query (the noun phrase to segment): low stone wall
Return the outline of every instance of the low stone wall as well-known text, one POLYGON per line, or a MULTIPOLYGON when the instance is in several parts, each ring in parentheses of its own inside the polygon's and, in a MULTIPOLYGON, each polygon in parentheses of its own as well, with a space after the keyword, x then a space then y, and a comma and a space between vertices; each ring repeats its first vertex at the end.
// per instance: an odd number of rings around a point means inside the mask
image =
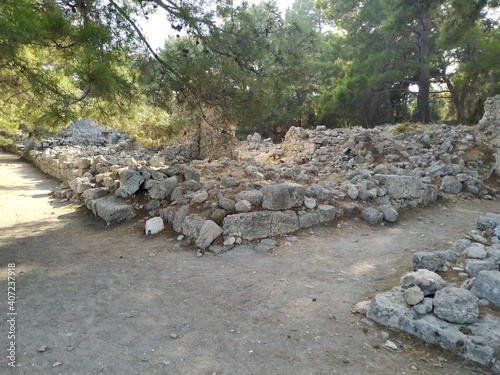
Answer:
POLYGON ((500 309, 500 244, 492 244, 492 238, 500 236, 500 215, 491 213, 478 218, 476 227, 469 235, 453 244, 449 249, 433 252, 417 252, 413 259, 413 271, 402 276, 398 286, 389 291, 377 294, 374 300, 364 302, 367 317, 387 327, 395 328, 419 337, 429 343, 437 344, 466 358, 488 367, 495 373, 500 374, 500 336, 497 331, 500 326, 500 318, 489 309, 500 309), (461 284, 444 280, 450 276, 464 280, 461 284))
POLYGON ((488 112, 480 127, 435 125, 421 126, 410 132, 398 134, 393 126, 382 126, 372 129, 326 129, 310 130, 291 128, 281 146, 250 140, 240 146, 240 160, 228 158, 193 160, 193 156, 199 154, 200 142, 171 145, 159 151, 133 148, 130 141, 104 145, 61 146, 56 142, 42 142, 26 154, 41 170, 65 182, 55 194, 63 199, 83 200, 92 211, 110 224, 133 216, 122 206, 127 203, 135 210, 145 210, 147 218, 160 217, 176 231, 197 243, 207 243, 199 240, 201 228, 208 223, 227 250, 235 243, 294 232, 299 229, 333 221, 345 215, 362 218, 373 225, 396 222, 401 209, 423 205, 455 195, 470 198, 493 199, 500 196, 497 187, 488 185, 488 181, 497 168, 495 145, 499 138, 499 130, 493 125, 499 109, 500 95, 488 101, 488 112), (104 216, 92 201, 102 202, 109 199, 104 216), (109 214, 114 204, 123 215, 109 214), (146 203, 139 204, 138 196, 146 196, 146 203))

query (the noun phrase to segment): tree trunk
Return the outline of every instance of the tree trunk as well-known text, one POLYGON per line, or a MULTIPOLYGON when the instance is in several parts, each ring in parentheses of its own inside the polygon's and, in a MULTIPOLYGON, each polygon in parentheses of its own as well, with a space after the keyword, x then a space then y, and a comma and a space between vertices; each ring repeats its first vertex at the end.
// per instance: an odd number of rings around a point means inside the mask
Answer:
POLYGON ((418 121, 425 124, 430 123, 430 106, 429 102, 431 77, 430 72, 428 58, 430 54, 430 42, 431 20, 429 14, 424 14, 418 19, 418 23, 415 31, 414 42, 417 53, 417 58, 419 62, 418 80, 417 83, 419 90, 417 99, 418 121))

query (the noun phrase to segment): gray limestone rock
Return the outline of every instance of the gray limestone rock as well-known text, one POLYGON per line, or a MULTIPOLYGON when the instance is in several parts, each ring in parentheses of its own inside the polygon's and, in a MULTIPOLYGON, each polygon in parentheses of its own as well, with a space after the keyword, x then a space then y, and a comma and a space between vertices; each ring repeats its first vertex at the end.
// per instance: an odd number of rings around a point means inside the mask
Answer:
POLYGON ((451 323, 468 324, 477 322, 479 315, 479 311, 478 298, 468 290, 462 288, 452 287, 446 287, 436 292, 433 303, 434 309, 434 314, 440 318, 451 323))
POLYGON ((148 235, 152 235, 158 233, 164 229, 164 223, 162 218, 160 217, 154 217, 146 221, 145 226, 145 234, 148 235))
POLYGON ((234 205, 234 209, 238 212, 240 213, 247 212, 251 211, 252 206, 250 202, 246 200, 240 200, 234 205))
POLYGON ((192 202, 197 204, 201 204, 205 202, 208 198, 209 195, 207 191, 202 191, 194 194, 192 198, 192 202))
POLYGON ((184 206, 175 212, 175 214, 172 223, 174 231, 178 233, 182 233, 182 225, 185 218, 189 213, 189 206, 184 206))
POLYGON ((492 270, 488 271, 480 271, 477 276, 475 280, 471 289, 472 294, 481 299, 485 299, 495 306, 500 307, 500 271, 496 270, 492 270))
POLYGON ((209 247, 216 238, 220 236, 223 232, 222 228, 213 221, 211 220, 206 220, 201 227, 199 234, 195 242, 197 246, 203 250, 209 247))
POLYGON ((186 167, 184 170, 184 177, 185 181, 193 180, 199 183, 201 179, 201 172, 196 168, 190 167, 186 167))
POLYGON ((219 206, 223 209, 227 211, 231 211, 234 207, 235 205, 235 201, 231 199, 227 198, 226 198, 221 194, 218 195, 219 206))
POLYGON ((485 271, 496 270, 497 266, 495 262, 490 259, 466 259, 464 263, 464 269, 469 275, 473 276, 477 276, 481 271, 485 271))
POLYGON ((130 169, 120 170, 119 174, 120 184, 120 188, 124 190, 128 195, 132 195, 136 193, 139 189, 141 185, 145 180, 143 176, 139 172, 130 169))
POLYGON ((444 264, 443 260, 439 256, 439 255, 434 252, 417 252, 414 256, 412 261, 414 270, 422 269, 426 269, 430 271, 437 271, 441 270, 444 264))
POLYGON ((109 189, 104 187, 100 187, 102 188, 94 188, 88 189, 83 192, 82 197, 86 200, 93 200, 104 197, 109 194, 109 189))
POLYGON ((486 215, 482 216, 479 217, 476 222, 477 229, 481 230, 482 231, 489 229, 493 229, 493 230, 498 226, 500 225, 500 214, 492 213, 487 213, 486 215))
POLYGON ((287 210, 294 207, 299 207, 304 203, 305 187, 299 184, 287 182, 287 183, 272 185, 267 185, 262 188, 263 199, 262 204, 263 209, 275 211, 278 210, 287 210))
POLYGON ((424 295, 420 288, 419 287, 415 285, 415 286, 409 288, 405 290, 404 289, 403 296, 405 301, 408 305, 413 306, 419 303, 424 299, 424 295))
POLYGON ((373 302, 368 306, 366 316, 382 325, 405 330, 406 331, 411 330, 412 323, 416 315, 412 308, 409 307, 406 303, 403 296, 403 289, 399 287, 396 287, 387 292, 377 294, 373 302))
POLYGON ((478 259, 482 259, 486 258, 487 254, 483 244, 478 243, 474 243, 465 249, 462 253, 462 254, 468 258, 478 259))
POLYGON ((451 176, 445 176, 442 181, 440 188, 440 189, 446 193, 453 194, 459 194, 462 190, 462 182, 451 176))
POLYGON ((416 177, 409 176, 389 175, 385 175, 377 174, 375 177, 387 188, 389 196, 394 199, 410 199, 419 198, 420 194, 420 190, 422 187, 422 183, 420 179, 416 177))
POLYGON ((177 179, 174 175, 174 177, 167 178, 163 180, 157 181, 159 180, 149 180, 147 185, 149 189, 148 188, 149 195, 151 199, 156 199, 160 200, 169 199, 177 183, 177 179))
POLYGON ((319 205, 317 211, 321 223, 326 222, 333 221, 335 218, 337 211, 335 207, 330 205, 319 205))
POLYGON ((317 212, 308 212, 298 216, 299 222, 299 227, 302 228, 306 228, 311 227, 320 223, 320 218, 317 212))
POLYGON ((245 200, 249 202, 252 206, 260 206, 263 200, 263 193, 259 190, 254 190, 246 190, 239 192, 241 193, 236 194, 235 198, 236 202, 243 200, 245 200))
POLYGON ((297 215, 294 211, 284 211, 280 212, 266 211, 260 211, 256 212, 244 213, 225 216, 223 223, 223 228, 225 236, 231 236, 240 237, 243 239, 250 240, 294 232, 299 229, 299 223, 297 215))
POLYGON ((427 297, 425 297, 421 302, 413 306, 413 310, 420 316, 428 314, 432 312, 433 306, 433 298, 427 297))
POLYGON ((399 215, 397 211, 393 206, 389 205, 384 205, 379 208, 383 215, 385 221, 389 222, 390 223, 395 223, 397 220, 399 215))
POLYGON ((182 222, 181 231, 182 234, 191 239, 196 240, 200 235, 202 227, 205 223, 204 219, 197 215, 187 215, 182 222))
POLYGON ((92 210, 95 215, 103 219, 108 225, 113 224, 119 223, 135 216, 135 211, 133 207, 122 200, 118 198, 114 197, 104 197, 92 201, 92 210))
POLYGON ((408 273, 401 277, 400 283, 403 288, 409 288, 413 286, 418 286, 424 294, 426 296, 434 295, 436 291, 445 287, 447 283, 439 275, 434 272, 424 269, 420 269, 416 271, 408 273))
POLYGON ((362 215, 363 219, 367 221, 369 224, 374 226, 378 225, 382 222, 384 217, 382 212, 375 208, 369 207, 371 208, 367 208, 362 211, 362 215))
POLYGON ((309 209, 311 209, 315 208, 317 204, 315 199, 306 197, 304 200, 304 206, 309 209))

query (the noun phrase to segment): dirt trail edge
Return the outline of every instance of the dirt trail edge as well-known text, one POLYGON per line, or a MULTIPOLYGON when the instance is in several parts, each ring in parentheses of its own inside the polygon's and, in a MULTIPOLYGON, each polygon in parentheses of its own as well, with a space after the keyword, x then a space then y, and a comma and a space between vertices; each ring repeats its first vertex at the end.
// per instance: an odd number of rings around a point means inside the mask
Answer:
POLYGON ((197 257, 192 248, 180 246, 171 231, 148 237, 143 234, 143 224, 133 220, 118 226, 108 228, 84 208, 58 203, 49 196, 50 189, 59 184, 14 155, 0 153, 0 276, 4 291, 0 307, 4 320, 0 343, 0 374, 188 374, 199 375, 344 374, 477 374, 488 370, 409 336, 361 321, 364 317, 351 312, 354 304, 397 285, 400 277, 410 269, 413 252, 423 250, 444 249, 475 227, 476 217, 487 212, 500 212, 500 202, 475 200, 441 204, 404 212, 395 226, 374 228, 357 221, 336 222, 327 227, 314 228, 314 235, 306 231, 293 236, 276 238, 280 245, 272 253, 260 254, 244 246, 223 255, 197 257), (9 263, 16 263, 16 369, 8 366, 7 267, 9 263), (394 351, 383 348, 385 330, 399 348, 394 351))

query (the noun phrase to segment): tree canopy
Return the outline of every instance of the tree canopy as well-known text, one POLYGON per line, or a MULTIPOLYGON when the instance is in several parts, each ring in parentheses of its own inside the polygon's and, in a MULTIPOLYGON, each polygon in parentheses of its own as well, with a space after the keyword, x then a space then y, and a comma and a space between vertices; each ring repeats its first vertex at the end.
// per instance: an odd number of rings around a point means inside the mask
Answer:
POLYGON ((241 134, 257 130, 272 135, 293 125, 365 126, 406 121, 445 121, 463 123, 477 123, 485 97, 500 93, 500 44, 498 18, 493 11, 499 4, 491 0, 379 0, 373 1, 297 0, 284 12, 273 2, 252 3, 221 0, 4 0, 0 13, 0 135, 15 132, 21 123, 35 133, 60 128, 79 118, 89 117, 147 138, 158 138, 175 134, 195 116, 215 126, 236 126, 241 134), (140 25, 161 8, 165 15, 165 27, 157 32, 170 34, 164 46, 159 52, 152 48, 140 25))

